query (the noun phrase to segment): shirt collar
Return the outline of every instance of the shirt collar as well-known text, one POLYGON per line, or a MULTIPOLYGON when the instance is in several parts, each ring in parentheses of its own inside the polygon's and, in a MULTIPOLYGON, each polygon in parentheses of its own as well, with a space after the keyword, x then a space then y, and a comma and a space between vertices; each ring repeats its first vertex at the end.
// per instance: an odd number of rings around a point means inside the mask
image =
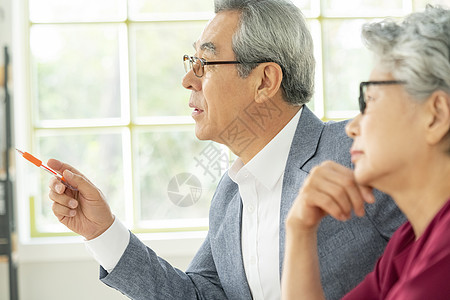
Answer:
POLYGON ((245 165, 240 158, 237 158, 230 168, 229 173, 230 177, 235 183, 239 172, 243 169, 246 169, 260 182, 269 190, 273 189, 276 184, 284 172, 291 146, 291 145, 303 107, 296 114, 282 130, 259 152, 245 165))

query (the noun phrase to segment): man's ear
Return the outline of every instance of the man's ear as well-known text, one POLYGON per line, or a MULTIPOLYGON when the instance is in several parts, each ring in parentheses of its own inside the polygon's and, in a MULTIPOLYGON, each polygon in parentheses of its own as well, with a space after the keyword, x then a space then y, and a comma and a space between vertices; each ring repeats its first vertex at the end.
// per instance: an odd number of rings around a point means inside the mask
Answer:
POLYGON ((255 101, 258 103, 263 103, 272 98, 279 92, 280 92, 280 88, 283 77, 283 73, 281 67, 277 63, 271 62, 266 63, 262 63, 257 67, 258 71, 258 81, 256 86, 255 95, 255 101))
POLYGON ((426 128, 427 136, 427 142, 431 145, 437 144, 443 140, 447 135, 450 129, 450 95, 444 92, 439 90, 434 92, 427 100, 427 108, 429 117, 427 119, 427 130, 426 128))

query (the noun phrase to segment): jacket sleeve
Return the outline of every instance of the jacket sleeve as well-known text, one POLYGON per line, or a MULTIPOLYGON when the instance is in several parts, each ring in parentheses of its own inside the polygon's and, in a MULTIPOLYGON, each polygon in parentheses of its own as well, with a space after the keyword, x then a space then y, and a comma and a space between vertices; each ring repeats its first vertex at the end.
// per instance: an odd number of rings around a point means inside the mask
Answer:
POLYGON ((157 256, 155 252, 146 246, 133 234, 131 234, 129 244, 123 255, 116 266, 110 274, 100 266, 100 280, 109 286, 118 290, 131 299, 226 299, 215 268, 209 245, 209 234, 207 237, 192 262, 186 273, 173 267, 165 260, 157 256))

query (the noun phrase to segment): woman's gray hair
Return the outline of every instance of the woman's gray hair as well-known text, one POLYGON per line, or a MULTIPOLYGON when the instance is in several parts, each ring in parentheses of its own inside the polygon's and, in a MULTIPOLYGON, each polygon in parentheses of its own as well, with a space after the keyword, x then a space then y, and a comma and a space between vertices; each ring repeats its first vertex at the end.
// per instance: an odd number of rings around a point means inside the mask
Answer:
POLYGON ((363 39, 369 49, 374 52, 382 67, 388 72, 392 73, 393 77, 407 82, 405 86, 406 91, 416 100, 425 100, 435 91, 440 90, 450 93, 450 10, 439 7, 435 7, 428 5, 425 11, 411 14, 401 23, 397 23, 391 20, 368 24, 363 27, 362 34, 363 39))
MULTIPOLYGON (((215 0, 215 13, 226 11, 240 11, 240 18, 238 28, 233 37, 232 48, 238 61, 245 62, 275 62, 280 66, 283 72, 282 87, 284 100, 293 105, 301 105, 306 103, 312 98, 314 87, 314 74, 315 64, 312 39, 301 11, 291 2, 287 0, 215 0)), ((259 63, 245 63, 237 66, 240 76, 246 78, 259 63)))

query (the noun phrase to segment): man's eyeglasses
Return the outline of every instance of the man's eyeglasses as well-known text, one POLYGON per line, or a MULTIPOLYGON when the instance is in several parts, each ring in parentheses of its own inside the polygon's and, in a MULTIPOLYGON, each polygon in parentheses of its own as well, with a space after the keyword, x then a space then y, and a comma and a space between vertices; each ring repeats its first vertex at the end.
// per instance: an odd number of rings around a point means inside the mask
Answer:
POLYGON ((240 62, 238 61, 218 61, 208 62, 204 59, 192 56, 186 55, 183 56, 184 67, 186 72, 188 72, 192 69, 195 75, 196 76, 200 78, 204 75, 204 66, 207 65, 228 64, 240 64, 240 62))
MULTIPOLYGON (((207 65, 231 64, 240 64, 244 62, 234 61, 215 61, 209 62, 202 58, 199 58, 194 56, 184 55, 183 58, 184 67, 186 72, 193 70, 194 73, 196 77, 201 78, 204 74, 204 66, 207 65)), ((257 63, 264 63, 262 62, 254 62, 257 63)))
POLYGON ((400 84, 404 84, 407 82, 403 81, 391 80, 393 81, 371 81, 361 82, 360 85, 359 104, 359 106, 361 114, 365 114, 364 113, 366 106, 366 98, 365 94, 368 87, 368 86, 373 85, 389 85, 400 84))

